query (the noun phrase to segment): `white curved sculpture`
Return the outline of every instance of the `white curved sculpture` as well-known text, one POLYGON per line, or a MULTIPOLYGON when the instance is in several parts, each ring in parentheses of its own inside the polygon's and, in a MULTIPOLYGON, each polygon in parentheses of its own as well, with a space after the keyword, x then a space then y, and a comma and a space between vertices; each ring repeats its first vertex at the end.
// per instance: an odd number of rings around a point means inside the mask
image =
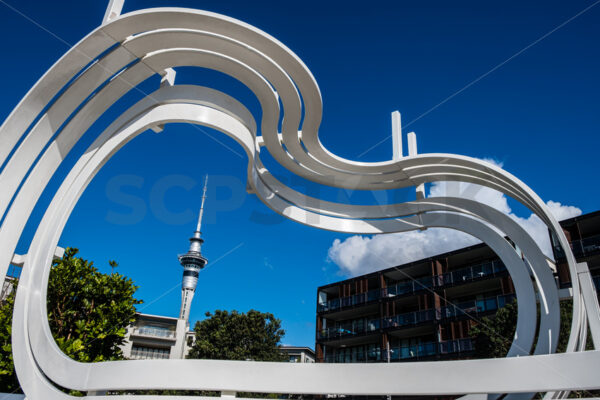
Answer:
MULTIPOLYGON (((29 249, 17 292, 13 323, 13 348, 16 368, 22 387, 29 399, 64 399, 70 397, 55 386, 90 392, 111 390, 164 389, 330 394, 462 394, 515 393, 552 392, 547 397, 564 397, 567 390, 600 388, 600 351, 584 352, 588 321, 598 325, 598 304, 584 304, 575 260, 560 226, 541 199, 520 180, 500 168, 473 158, 448 154, 423 154, 377 163, 361 163, 339 158, 322 146, 318 137, 322 105, 318 86, 307 67, 285 46, 260 30, 239 21, 209 12, 186 9, 149 9, 118 16, 121 2, 113 1, 104 23, 71 49, 34 86, 0 128, 0 215, 4 217, 0 231, 0 278, 4 278, 18 240, 36 202, 62 161, 94 122, 121 97, 151 76, 168 74, 170 82, 126 110, 99 136, 69 172, 45 213, 29 249), (248 158, 247 178, 250 189, 273 211, 306 225, 342 232, 374 234, 440 227, 462 230, 486 242, 505 263, 516 286, 519 314, 515 338, 506 359, 358 365, 348 364, 289 364, 204 360, 125 361, 85 364, 71 360, 61 352, 50 334, 46 309, 46 289, 52 257, 65 224, 80 195, 103 165, 127 142, 146 130, 181 122, 208 126, 231 136, 244 150, 248 158), (262 164, 260 155, 266 151, 291 172, 315 182, 336 187, 371 190, 401 188, 434 181, 452 180, 476 183, 493 188, 520 201, 547 224, 565 250, 573 284, 573 323, 567 354, 555 354, 560 319, 557 289, 543 253, 527 233, 509 217, 483 204, 459 198, 430 198, 384 206, 339 204, 311 198, 280 183, 262 164), (238 79, 254 92, 263 110, 260 124, 240 102, 215 90, 192 85, 174 85, 172 67, 191 66, 214 69, 238 79), (537 328, 536 296, 540 303, 539 330, 535 348, 530 356, 537 328), (525 253, 525 261, 503 236, 507 236, 525 253), (280 133, 277 125, 284 114, 280 133), (437 376, 434 387, 430 377, 437 376)), ((600 342, 598 329, 593 329, 594 339, 600 342)))

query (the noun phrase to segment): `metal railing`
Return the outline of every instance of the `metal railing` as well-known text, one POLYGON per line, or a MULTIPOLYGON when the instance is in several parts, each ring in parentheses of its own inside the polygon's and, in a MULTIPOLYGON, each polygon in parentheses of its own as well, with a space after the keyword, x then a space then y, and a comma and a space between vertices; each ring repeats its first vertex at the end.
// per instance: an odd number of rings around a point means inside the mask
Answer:
POLYGON ((382 320, 382 326, 385 328, 397 328, 411 325, 415 325, 423 322, 434 321, 436 314, 436 309, 426 309, 428 310, 423 310, 405 313, 396 315, 389 317, 384 317, 382 320))
POLYGON ((351 321, 334 327, 321 330, 318 334, 318 339, 325 340, 329 340, 337 338, 359 335, 379 330, 381 326, 381 320, 379 318, 367 320, 363 319, 351 321))
MULTIPOLYGON (((389 361, 391 362, 432 357, 472 352, 474 349, 474 341, 470 338, 466 338, 437 342, 427 342, 409 346, 391 347, 389 351, 389 361)), ((387 349, 378 347, 373 350, 363 346, 358 348, 349 348, 342 352, 335 354, 327 355, 323 360, 327 363, 351 363, 374 362, 388 362, 387 349)))
POLYGON ((331 311, 346 307, 369 303, 369 302, 378 300, 380 297, 380 289, 375 289, 367 292, 339 298, 328 301, 324 303, 318 304, 318 312, 331 311))
POLYGON ((330 328, 324 329, 318 332, 317 339, 322 340, 329 340, 346 337, 354 336, 371 333, 380 329, 398 328, 406 326, 414 325, 425 322, 434 320, 436 316, 436 309, 423 310, 405 313, 382 318, 370 319, 361 319, 345 322, 330 328))
POLYGON ((429 289, 433 287, 434 283, 435 277, 428 276, 408 281, 403 281, 393 285, 381 289, 382 297, 392 297, 405 294, 410 294, 429 289))
MULTIPOLYGON (((587 256, 600 251, 600 235, 596 235, 590 237, 577 240, 570 242, 570 246, 574 256, 577 257, 587 256)), ((563 250, 560 246, 554 246, 555 253, 557 258, 565 258, 565 254, 563 250)))
POLYGON ((469 267, 464 268, 457 270, 448 272, 434 277, 436 287, 440 287, 465 283, 492 276, 501 273, 506 272, 506 268, 502 261, 498 260, 488 262, 469 267))
MULTIPOLYGON (((382 318, 368 319, 363 318, 355 320, 343 322, 333 327, 321 330, 317 334, 317 340, 330 340, 366 334, 377 331, 380 329, 393 329, 416 325, 426 322, 461 317, 467 317, 498 310, 500 308, 512 302, 517 297, 513 294, 495 296, 456 304, 439 308, 435 308, 404 313, 382 318)), ((595 278, 599 280, 596 284, 600 284, 600 276, 595 278)))
POLYGON ((506 271, 505 265, 499 260, 488 262, 433 276, 428 276, 412 280, 402 281, 384 288, 371 290, 367 292, 330 300, 324 303, 318 304, 318 312, 334 311, 342 308, 364 304, 380 299, 415 293, 432 288, 439 288, 450 285, 462 284, 489 277, 506 271))
POLYGON ((480 313, 485 313, 496 310, 512 302, 517 297, 513 294, 506 294, 508 295, 503 295, 459 303, 455 305, 446 306, 438 309, 439 314, 437 319, 445 319, 463 316, 469 316, 476 315, 480 313))
POLYGON ((167 329, 156 328, 150 327, 137 327, 133 329, 133 333, 136 334, 141 335, 158 337, 165 338, 175 338, 176 336, 174 331, 167 329))

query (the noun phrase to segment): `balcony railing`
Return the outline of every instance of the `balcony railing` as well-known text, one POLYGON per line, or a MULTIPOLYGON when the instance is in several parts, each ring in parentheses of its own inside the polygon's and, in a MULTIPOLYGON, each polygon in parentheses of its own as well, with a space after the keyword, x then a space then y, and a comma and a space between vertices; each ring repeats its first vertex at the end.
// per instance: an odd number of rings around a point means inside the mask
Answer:
POLYGON ((133 329, 133 334, 148 336, 152 336, 156 337, 173 339, 176 337, 175 332, 167 329, 154 328, 150 327, 137 327, 133 329))
MULTIPOLYGON (((394 362, 413 359, 426 358, 441 355, 448 355, 472 352, 474 349, 474 344, 472 338, 465 338, 440 342, 427 342, 411 346, 391 347, 389 353, 389 361, 394 362)), ((352 348, 339 353, 331 355, 327 355, 323 360, 328 363, 351 363, 374 362, 388 362, 387 349, 383 348, 368 349, 360 349, 352 348)))
MULTIPOLYGON (((596 235, 586 238, 572 241, 570 244, 571 249, 575 257, 583 257, 591 255, 600 251, 600 235, 596 235)), ((557 258, 565 258, 565 254, 560 246, 554 246, 555 253, 557 258)))
POLYGON ((366 334, 377 331, 380 329, 389 329, 402 328, 436 320, 448 319, 466 316, 467 317, 494 311, 512 302, 516 297, 513 293, 505 295, 497 296, 472 301, 464 302, 453 305, 405 313, 378 319, 359 319, 343 323, 334 327, 321 330, 317 334, 317 340, 330 340, 366 334))
POLYGON ((318 339, 325 340, 329 340, 344 337, 355 336, 379 330, 381 325, 381 320, 377 318, 378 319, 364 320, 357 320, 335 327, 321 330, 318 334, 318 339))
POLYGON ((375 289, 365 293, 361 293, 350 296, 343 297, 331 300, 324 303, 318 304, 318 312, 333 311, 342 308, 364 304, 369 302, 378 300, 380 297, 380 289, 375 289))
POLYGON ((428 276, 408 281, 404 281, 381 289, 382 297, 392 297, 406 294, 410 294, 418 292, 424 290, 432 288, 434 285, 435 277, 428 276))
POLYGON ((440 288, 445 286, 466 283, 493 276, 506 271, 506 266, 499 260, 488 262, 465 268, 445 273, 440 275, 424 277, 408 281, 404 281, 381 289, 375 289, 368 292, 340 298, 334 299, 318 305, 318 312, 334 311, 342 308, 364 304, 380 299, 415 293, 432 288, 440 288))
POLYGON ((502 261, 498 260, 488 262, 473 266, 445 273, 434 277, 435 282, 435 286, 440 287, 465 283, 496 275, 497 274, 505 272, 506 268, 502 261))
POLYGON ((445 319, 463 316, 470 316, 494 311, 512 302, 517 297, 513 294, 509 294, 507 295, 503 295, 465 302, 459 303, 455 305, 446 306, 439 309, 439 319, 445 319))
POLYGON ((388 317, 383 318, 382 322, 383 328, 397 328, 412 325, 414 325, 425 322, 432 321, 435 319, 435 309, 428 309, 424 310, 400 314, 394 316, 388 317))

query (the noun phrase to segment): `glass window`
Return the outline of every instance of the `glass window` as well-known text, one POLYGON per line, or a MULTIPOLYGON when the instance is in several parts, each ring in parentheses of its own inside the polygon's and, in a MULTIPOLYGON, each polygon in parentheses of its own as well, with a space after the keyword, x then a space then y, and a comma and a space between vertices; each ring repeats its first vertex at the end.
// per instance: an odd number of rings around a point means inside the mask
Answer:
POLYGON ((131 358, 136 359, 168 359, 170 354, 170 348, 158 348, 139 346, 135 345, 132 347, 131 358))

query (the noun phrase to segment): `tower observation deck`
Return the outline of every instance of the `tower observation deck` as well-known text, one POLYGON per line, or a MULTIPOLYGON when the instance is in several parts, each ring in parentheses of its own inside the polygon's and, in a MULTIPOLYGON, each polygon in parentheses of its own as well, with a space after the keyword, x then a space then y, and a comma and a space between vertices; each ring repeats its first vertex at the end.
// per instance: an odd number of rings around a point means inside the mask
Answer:
POLYGON ((189 318, 191 303, 194 296, 200 271, 205 267, 208 261, 201 253, 201 247, 204 241, 202 238, 201 227, 206 196, 208 176, 206 176, 204 184, 203 192, 197 225, 196 229, 192 237, 189 239, 190 245, 188 252, 178 256, 179 262, 184 269, 182 283, 182 298, 179 318, 188 322, 189 318))

